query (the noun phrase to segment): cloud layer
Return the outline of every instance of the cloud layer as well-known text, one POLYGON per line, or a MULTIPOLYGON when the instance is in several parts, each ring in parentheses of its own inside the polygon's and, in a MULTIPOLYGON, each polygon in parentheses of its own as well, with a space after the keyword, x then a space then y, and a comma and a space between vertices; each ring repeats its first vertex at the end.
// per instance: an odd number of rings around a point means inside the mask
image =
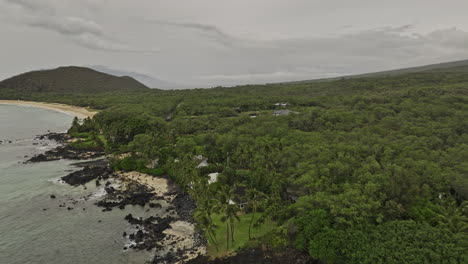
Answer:
POLYGON ((149 76, 157 76, 172 83, 181 83, 183 87, 204 87, 253 83, 261 83, 321 78, 385 70, 468 58, 468 22, 463 11, 468 9, 468 2, 455 0, 439 1, 434 0, 394 1, 383 4, 368 0, 343 1, 293 0, 289 1, 271 0, 248 1, 244 0, 231 1, 203 0, 196 1, 104 0, 0 0, 0 34, 10 36, 3 41, 0 56, 11 63, 0 67, 0 77, 4 78, 23 71, 67 65, 101 65, 124 72, 139 72, 149 76), (441 16, 440 9, 445 8, 447 15, 441 16))
MULTIPOLYGON (((104 28, 96 21, 82 17, 74 16, 68 16, 62 15, 59 7, 65 3, 66 7, 68 3, 72 8, 72 4, 67 0, 60 2, 52 0, 5 0, 12 5, 20 7, 21 10, 19 19, 27 25, 40 29, 57 33, 79 45, 86 48, 107 51, 138 52, 157 52, 158 48, 148 49, 140 49, 106 34, 104 28)), ((84 8, 90 2, 84 1, 81 6, 79 0, 77 8, 84 8)))

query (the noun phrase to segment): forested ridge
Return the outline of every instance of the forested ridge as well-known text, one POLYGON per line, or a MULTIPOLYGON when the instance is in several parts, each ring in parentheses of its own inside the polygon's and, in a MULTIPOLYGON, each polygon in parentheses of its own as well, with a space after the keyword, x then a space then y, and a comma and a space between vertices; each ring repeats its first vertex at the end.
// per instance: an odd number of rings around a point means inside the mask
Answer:
POLYGON ((468 96, 468 66, 400 75, 331 80, 322 82, 277 84, 173 91, 152 90, 91 93, 24 93, 13 88, 0 91, 0 99, 17 99, 64 103, 102 110, 91 120, 73 124, 70 133, 86 138, 79 147, 105 148, 108 153, 131 153, 124 158, 113 160, 114 169, 138 171, 155 175, 168 175, 197 202, 195 217, 211 244, 210 254, 217 256, 241 247, 251 247, 261 243, 273 248, 294 247, 325 263, 468 263, 468 96), (215 183, 208 182, 210 173, 220 173, 215 183), (199 166, 205 160, 208 166, 199 166))

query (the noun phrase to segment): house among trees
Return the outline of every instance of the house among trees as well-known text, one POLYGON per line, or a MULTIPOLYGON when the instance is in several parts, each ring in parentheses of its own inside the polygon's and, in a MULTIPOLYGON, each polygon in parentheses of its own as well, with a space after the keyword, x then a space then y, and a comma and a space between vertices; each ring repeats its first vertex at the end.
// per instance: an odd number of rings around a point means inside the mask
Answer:
POLYGON ((253 113, 250 113, 249 116, 251 118, 255 118, 260 114, 257 112, 253 113))
POLYGON ((217 171, 216 173, 212 173, 208 174, 208 184, 211 184, 217 182, 218 180, 219 173, 217 171))
POLYGON ((296 113, 296 112, 289 110, 275 110, 273 113, 274 116, 283 116, 288 115, 292 113, 296 113))
POLYGON ((193 160, 199 164, 195 167, 197 168, 201 168, 206 167, 209 165, 208 162, 208 158, 205 157, 201 155, 198 155, 193 157, 193 160))
MULTIPOLYGON (((236 188, 234 197, 228 201, 229 204, 234 205, 238 205, 239 209, 243 211, 247 205, 248 204, 245 200, 246 192, 246 188, 241 186, 236 188)), ((212 173, 208 174, 208 184, 212 184, 218 181, 219 172, 214 172, 216 173, 212 173)))
POLYGON ((234 190, 235 195, 233 199, 229 200, 229 204, 234 204, 238 205, 239 209, 243 211, 247 206, 248 202, 246 200, 247 188, 243 186, 239 186, 234 190))
POLYGON ((238 206, 240 210, 244 210, 248 203, 246 202, 239 202, 239 199, 235 199, 233 200, 229 200, 229 204, 234 205, 238 205, 238 206))

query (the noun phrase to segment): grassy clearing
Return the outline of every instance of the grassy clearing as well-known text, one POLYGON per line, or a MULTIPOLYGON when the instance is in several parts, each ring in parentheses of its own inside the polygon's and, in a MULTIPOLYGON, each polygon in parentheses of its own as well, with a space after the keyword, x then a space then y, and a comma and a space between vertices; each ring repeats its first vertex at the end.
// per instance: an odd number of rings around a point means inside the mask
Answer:
MULTIPOLYGON (((226 249, 226 223, 221 222, 221 215, 214 214, 212 217, 214 222, 217 227, 215 233, 218 244, 219 251, 216 250, 216 247, 212 241, 209 241, 208 254, 212 257, 219 257, 227 255, 232 252, 242 247, 249 242, 248 231, 249 225, 252 215, 253 214, 246 214, 240 216, 240 222, 235 222, 234 237, 234 244, 229 240, 229 250, 226 249)), ((271 221, 268 221, 257 228, 252 227, 251 232, 252 239, 254 239, 262 236, 275 228, 275 223, 271 221)), ((254 220, 255 222, 261 215, 260 213, 256 213, 254 220)))
POLYGON ((77 149, 93 149, 104 148, 107 146, 107 142, 104 136, 102 135, 92 136, 91 133, 85 132, 81 132, 83 133, 72 133, 71 136, 78 139, 77 141, 70 143, 71 146, 77 149))
POLYGON ((77 149, 94 149, 99 147, 95 141, 89 140, 80 140, 70 143, 71 146, 77 149))
POLYGON ((78 133, 79 132, 75 132, 70 134, 72 135, 71 136, 75 138, 86 139, 88 139, 90 137, 90 133, 86 132, 78 133))
POLYGON ((107 141, 104 135, 101 134, 96 137, 103 143, 105 149, 106 148, 108 147, 108 145, 107 141))

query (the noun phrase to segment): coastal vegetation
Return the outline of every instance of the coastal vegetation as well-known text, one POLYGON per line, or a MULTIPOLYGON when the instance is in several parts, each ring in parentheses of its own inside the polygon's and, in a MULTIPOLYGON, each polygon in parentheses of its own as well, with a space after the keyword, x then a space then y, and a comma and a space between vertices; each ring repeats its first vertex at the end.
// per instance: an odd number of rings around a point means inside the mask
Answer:
POLYGON ((209 240, 211 256, 221 256, 242 248, 261 244, 276 248, 296 248, 325 263, 468 263, 468 66, 395 75, 344 79, 315 82, 240 86, 241 87, 167 91, 158 90, 75 92, 25 92, 12 88, 0 90, 0 98, 64 103, 101 110, 94 118, 74 122, 69 132, 79 139, 73 146, 77 148, 101 148, 115 157, 112 161, 113 169, 168 176, 196 202, 197 208, 194 217, 209 240))

